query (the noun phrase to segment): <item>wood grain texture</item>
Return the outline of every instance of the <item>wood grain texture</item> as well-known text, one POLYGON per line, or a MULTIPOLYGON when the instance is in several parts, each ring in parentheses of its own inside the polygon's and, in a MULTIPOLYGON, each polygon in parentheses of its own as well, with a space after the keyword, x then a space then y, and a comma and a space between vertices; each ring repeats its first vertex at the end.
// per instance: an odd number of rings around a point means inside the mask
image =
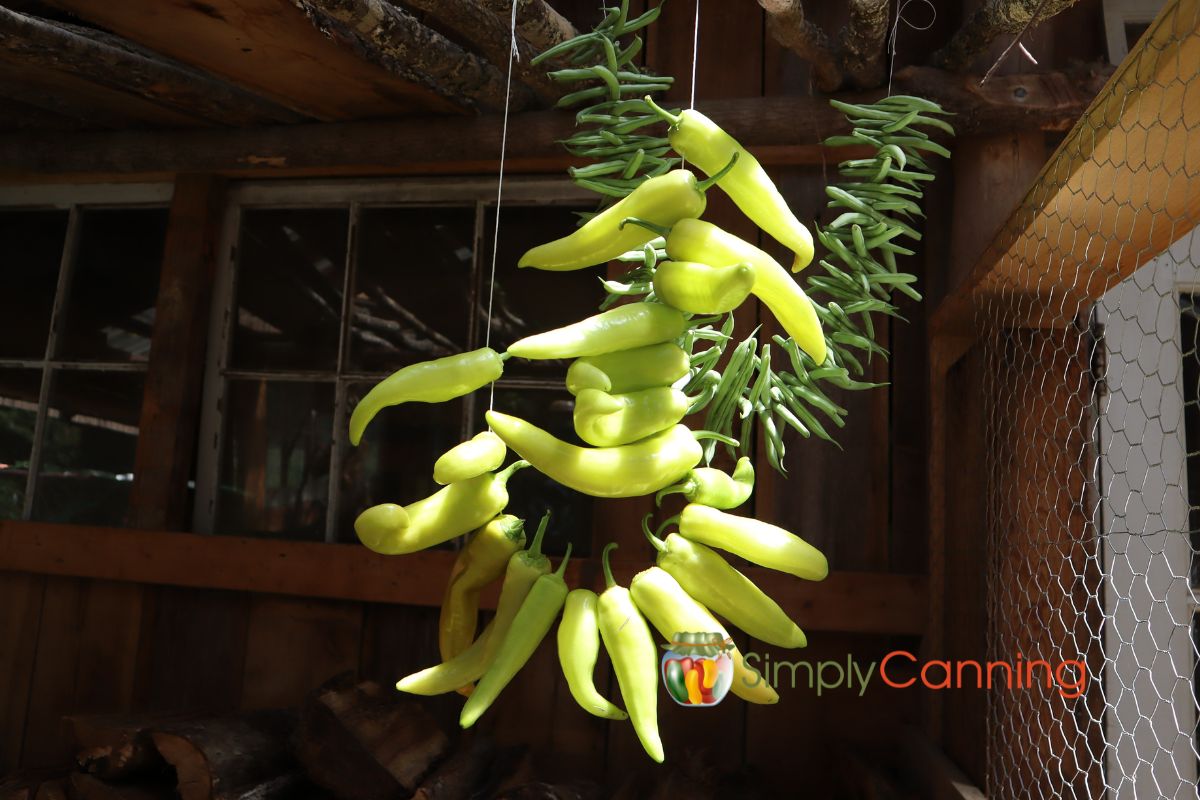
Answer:
POLYGON ((33 676, 34 657, 40 628, 44 587, 47 579, 37 575, 3 572, 0 576, 0 642, 5 643, 0 649, 0 775, 5 775, 14 770, 20 762, 27 713, 33 676))
MULTIPOLYGON (((81 575, 111 580, 428 606, 440 605, 455 553, 451 551, 427 551, 398 558, 379 556, 360 546, 158 532, 26 522, 0 521, 0 562, 15 570, 61 576, 81 575)), ((834 571, 823 583, 806 582, 756 566, 742 570, 790 612, 798 614, 809 629, 908 634, 924 629, 925 582, 922 576, 834 571)), ((572 559, 566 571, 569 585, 603 587, 595 559, 572 559)), ((641 556, 614 562, 614 572, 625 582, 648 563, 641 556)), ((481 608, 494 608, 497 593, 495 585, 481 597, 481 608)))
POLYGON ((56 0, 51 4, 163 55, 211 73, 303 115, 324 120, 390 116, 421 111, 451 112, 457 107, 424 88, 390 74, 386 69, 367 62, 314 27, 297 7, 272 0, 212 0, 204 3, 170 0, 146 6, 90 0, 56 0))

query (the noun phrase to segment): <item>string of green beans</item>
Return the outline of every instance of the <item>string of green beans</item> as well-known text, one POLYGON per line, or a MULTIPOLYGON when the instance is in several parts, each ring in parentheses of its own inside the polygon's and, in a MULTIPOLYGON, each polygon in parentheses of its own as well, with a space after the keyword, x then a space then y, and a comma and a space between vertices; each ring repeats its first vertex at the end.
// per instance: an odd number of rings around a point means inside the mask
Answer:
POLYGON ((567 170, 576 184, 600 195, 606 203, 622 198, 647 178, 663 175, 680 161, 671 155, 666 137, 638 134, 640 130, 659 122, 661 118, 650 112, 642 97, 669 89, 675 79, 649 74, 635 62, 644 44, 637 32, 654 22, 661 12, 661 4, 630 20, 628 0, 622 0, 616 7, 605 9, 602 21, 591 31, 550 48, 533 59, 534 66, 550 59, 571 65, 548 73, 557 82, 576 84, 580 87, 558 99, 557 108, 576 108, 577 132, 561 142, 572 155, 596 159, 598 163, 567 170))

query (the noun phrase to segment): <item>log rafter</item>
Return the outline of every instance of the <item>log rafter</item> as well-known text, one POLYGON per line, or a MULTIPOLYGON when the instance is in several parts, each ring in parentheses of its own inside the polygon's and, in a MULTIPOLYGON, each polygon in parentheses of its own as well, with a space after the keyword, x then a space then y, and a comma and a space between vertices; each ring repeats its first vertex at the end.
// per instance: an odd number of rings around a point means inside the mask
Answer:
POLYGON ((511 18, 512 2, 516 2, 516 19, 518 35, 533 47, 535 51, 540 52, 578 35, 574 25, 553 8, 544 0, 478 0, 478 5, 487 10, 506 22, 511 18))
POLYGON ((934 53, 930 63, 954 71, 962 71, 997 38, 1004 34, 1019 35, 1032 26, 1043 22, 1074 5, 1078 0, 989 0, 973 12, 943 48, 934 53))
POLYGON ((156 105, 194 119, 198 123, 238 126, 301 121, 303 117, 256 95, 153 53, 121 38, 96 30, 42 19, 0 7, 0 60, 22 67, 57 71, 86 82, 135 96, 156 105))
MULTIPOLYGON (((439 33, 421 23, 415 16, 385 0, 291 0, 324 33, 350 47, 362 58, 385 68, 402 78, 421 84, 451 100, 477 110, 494 111, 505 105, 506 84, 505 75, 492 63, 462 48, 439 33)), ((529 89, 514 86, 512 107, 518 109, 529 106, 533 97, 529 89)))

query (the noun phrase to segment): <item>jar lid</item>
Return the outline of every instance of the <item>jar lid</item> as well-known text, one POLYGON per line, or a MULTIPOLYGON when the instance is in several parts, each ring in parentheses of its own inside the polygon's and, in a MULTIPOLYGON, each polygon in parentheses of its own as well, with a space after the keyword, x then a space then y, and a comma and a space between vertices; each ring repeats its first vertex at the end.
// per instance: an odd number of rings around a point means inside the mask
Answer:
POLYGON ((734 649, 732 639, 716 632, 677 632, 667 644, 662 645, 663 649, 691 656, 715 656, 722 652, 734 649))

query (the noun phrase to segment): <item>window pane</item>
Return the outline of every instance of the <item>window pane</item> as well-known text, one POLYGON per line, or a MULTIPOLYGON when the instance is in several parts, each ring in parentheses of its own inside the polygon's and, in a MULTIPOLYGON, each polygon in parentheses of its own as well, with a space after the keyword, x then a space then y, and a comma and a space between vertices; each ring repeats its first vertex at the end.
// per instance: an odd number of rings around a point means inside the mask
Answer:
POLYGON ((354 305, 349 352, 349 370, 361 372, 389 372, 415 362, 440 357, 467 349, 475 214, 473 208, 379 208, 360 211, 354 291, 354 305))
MULTIPOLYGON (((383 410, 371 423, 357 448, 346 444, 343 462, 338 528, 338 541, 357 542, 353 527, 354 519, 368 507, 387 501, 404 505, 426 497, 441 488, 432 479, 433 464, 441 454, 461 441, 463 401, 458 400, 439 404, 411 403, 383 410)), ((352 383, 348 388, 348 409, 352 409, 373 383, 352 383)))
MULTIPOLYGON (((506 207, 502 208, 497 268, 497 281, 492 322, 492 346, 500 352, 519 338, 572 323, 598 312, 598 306, 605 296, 599 281, 605 274, 603 267, 564 272, 553 272, 534 269, 518 269, 516 265, 521 255, 531 247, 568 234, 574 230, 577 218, 571 209, 556 207, 506 207)), ((539 377, 557 380, 565 377, 566 363, 514 360, 506 363, 506 377, 539 377)), ((494 209, 489 209, 484 240, 484 259, 480 262, 484 275, 480 314, 485 314, 487 299, 487 277, 490 273, 490 253, 495 217, 494 209)), ((479 344, 482 345, 486 322, 481 319, 479 344)))
POLYGON ((349 213, 347 208, 324 209, 266 209, 242 211, 237 259, 236 320, 230 362, 233 369, 282 370, 332 370, 336 367, 344 277, 345 253, 349 213))
POLYGON ((144 383, 144 374, 57 371, 52 376, 40 467, 35 490, 34 518, 51 521, 115 525, 123 524, 127 509, 132 477, 144 383))
POLYGON ((0 369, 0 520, 21 518, 40 389, 41 371, 32 369, 0 369))
POLYGON ((225 398, 223 447, 217 503, 215 530, 223 534, 283 533, 296 539, 322 540, 325 532, 334 387, 332 383, 230 380, 225 398))
POLYGON ((3 253, 0 257, 0 281, 5 288, 0 294, 0 317, 5 323, 5 335, 0 338, 0 358, 40 359, 44 357, 47 337, 67 224, 68 211, 6 211, 0 214, 0 241, 3 245, 3 253))
MULTIPOLYGON (((525 519, 530 530, 535 530, 537 520, 549 509, 552 515, 545 548, 550 554, 564 553, 568 541, 574 544, 574 555, 586 556, 591 554, 593 498, 565 487, 530 468, 516 473, 510 482, 510 502, 508 512, 525 519)), ((572 421, 573 399, 565 390, 509 390, 497 389, 494 407, 500 411, 520 417, 545 429, 560 439, 578 444, 572 421)), ((475 431, 483 429, 487 401, 485 395, 479 402, 475 431)))
POLYGON ((144 361, 148 358, 168 214, 167 209, 140 209, 81 209, 75 263, 63 311, 63 323, 58 339, 56 357, 64 360, 144 361))

